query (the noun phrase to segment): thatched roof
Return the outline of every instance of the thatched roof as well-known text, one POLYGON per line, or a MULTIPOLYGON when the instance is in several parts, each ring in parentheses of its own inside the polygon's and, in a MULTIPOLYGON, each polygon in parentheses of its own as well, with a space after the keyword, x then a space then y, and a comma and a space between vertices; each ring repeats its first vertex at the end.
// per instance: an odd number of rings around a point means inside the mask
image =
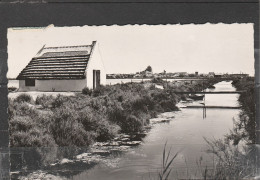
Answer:
POLYGON ((43 47, 38 53, 20 73, 17 78, 18 80, 31 79, 85 79, 85 71, 93 49, 95 44, 93 41, 92 45, 80 46, 53 47, 43 47))

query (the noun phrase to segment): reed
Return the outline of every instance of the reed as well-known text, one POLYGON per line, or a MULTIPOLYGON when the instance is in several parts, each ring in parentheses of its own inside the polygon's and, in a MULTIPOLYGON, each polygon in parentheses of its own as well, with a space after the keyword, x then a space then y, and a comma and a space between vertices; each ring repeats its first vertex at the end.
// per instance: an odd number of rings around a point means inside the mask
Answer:
POLYGON ((234 145, 229 141, 225 141, 220 139, 216 140, 211 140, 211 141, 205 138, 204 138, 207 143, 209 147, 208 153, 210 153, 214 155, 213 160, 212 158, 213 166, 214 167, 204 169, 204 172, 206 172, 202 175, 205 175, 206 179, 238 179, 251 178, 255 176, 257 164, 256 159, 257 151, 255 146, 242 146, 234 145))
POLYGON ((170 159, 171 147, 170 149, 167 153, 166 150, 167 141, 164 146, 163 152, 162 165, 161 170, 158 175, 160 177, 157 179, 162 180, 168 180, 169 178, 169 176, 172 170, 171 166, 175 158, 177 157, 178 153, 177 153, 172 157, 170 159))
POLYGON ((254 79, 254 78, 251 77, 240 79, 235 79, 232 83, 237 89, 238 90, 243 90, 247 92, 240 95, 238 100, 242 110, 239 115, 239 118, 235 119, 234 120, 234 124, 235 124, 233 129, 229 135, 227 135, 227 139, 232 140, 234 144, 239 144, 240 141, 245 141, 249 144, 255 144, 256 140, 256 132, 255 134, 256 128, 256 119, 255 121, 256 113, 255 88, 254 79))

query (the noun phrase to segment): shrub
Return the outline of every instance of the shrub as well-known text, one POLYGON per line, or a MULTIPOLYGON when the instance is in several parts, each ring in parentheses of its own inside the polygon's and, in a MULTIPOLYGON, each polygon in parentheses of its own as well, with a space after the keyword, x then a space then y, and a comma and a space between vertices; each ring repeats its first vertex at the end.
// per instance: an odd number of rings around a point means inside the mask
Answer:
POLYGON ((47 108, 51 106, 53 101, 54 101, 54 97, 52 95, 48 96, 44 94, 40 96, 37 96, 35 103, 35 104, 40 105, 44 106, 43 107, 43 108, 47 108))
POLYGON ((18 103, 20 102, 9 100, 8 112, 9 118, 10 119, 14 117, 15 116, 28 116, 33 117, 37 115, 37 114, 36 110, 32 107, 31 108, 27 102, 18 103))
POLYGON ((56 98, 53 100, 51 106, 52 104, 52 108, 57 108, 62 106, 67 99, 67 97, 63 96, 59 94, 58 94, 56 98))
POLYGON ((95 97, 101 96, 104 95, 110 91, 111 91, 111 88, 101 85, 100 86, 93 90, 92 92, 92 96, 95 97))
POLYGON ((44 133, 45 130, 37 125, 31 118, 27 116, 23 117, 16 116, 15 118, 10 121, 10 142, 11 146, 16 147, 32 147, 37 146, 35 147, 50 146, 54 146, 56 145, 51 135, 44 133))
POLYGON ((117 103, 114 103, 114 106, 111 106, 107 108, 107 112, 108 118, 111 122, 118 124, 120 127, 121 125, 122 120, 126 118, 126 115, 125 117, 123 106, 122 108, 121 104, 117 103))
POLYGON ((174 94, 172 90, 158 90, 156 91, 155 91, 151 94, 154 100, 156 105, 157 105, 156 107, 163 110, 163 112, 168 111, 170 111, 177 110, 176 104, 180 99, 181 98, 174 94), (158 106, 159 103, 159 108, 158 106))
POLYGON ((102 109, 103 108, 103 104, 102 99, 98 98, 95 98, 91 99, 90 103, 90 107, 93 108, 93 109, 98 111, 102 109))
POLYGON ((122 125, 122 131, 128 133, 132 133, 141 132, 139 131, 143 130, 143 122, 142 120, 137 118, 137 117, 133 115, 129 115, 126 119, 126 120, 122 125))
POLYGON ((44 135, 39 131, 36 135, 35 133, 31 134, 29 133, 31 132, 15 131, 10 138, 10 143, 12 147, 37 147, 54 146, 55 144, 55 143, 53 139, 49 137, 48 140, 46 137, 49 135, 44 135))
POLYGON ((62 106, 63 104, 68 98, 59 94, 55 97, 51 95, 49 95, 49 96, 44 94, 40 96, 37 96, 35 103, 38 105, 42 105, 45 108, 56 108, 62 106))
POLYGON ((36 98, 35 103, 41 105, 46 108, 51 107, 48 111, 37 110, 31 105, 26 102, 30 98, 19 98, 15 101, 10 100, 8 109, 10 122, 12 123, 11 127, 12 139, 12 145, 39 146, 87 146, 96 141, 104 141, 109 140, 119 133, 119 131, 126 133, 136 133, 142 131, 144 126, 151 117, 155 117, 159 112, 174 110, 178 98, 173 92, 159 89, 152 89, 148 90, 146 84, 130 83, 120 84, 110 86, 101 86, 94 90, 84 88, 81 93, 77 94, 76 96, 70 97, 59 95, 56 97, 43 95, 36 98), (26 137, 28 140, 26 143, 26 137))
POLYGON ((82 94, 88 95, 91 96, 92 92, 92 90, 91 90, 87 87, 86 87, 82 89, 82 94))
POLYGON ((164 100, 160 101, 160 103, 161 107, 165 110, 163 111, 169 112, 170 111, 177 110, 176 104, 170 99, 168 100, 164 100))
POLYGON ((255 114, 256 110, 255 101, 255 97, 254 99, 255 94, 254 90, 255 86, 254 82, 254 78, 252 78, 248 77, 248 78, 239 79, 235 79, 232 83, 236 88, 238 90, 244 90, 245 92, 240 95, 238 100, 241 106, 242 111, 240 112, 239 119, 235 121, 235 126, 231 134, 228 138, 233 140, 234 145, 235 144, 239 144, 240 140, 245 140, 249 143, 250 143, 254 144, 256 139, 255 129, 256 125, 255 114))
POLYGON ((150 81, 153 83, 158 83, 163 84, 165 82, 162 78, 158 77, 156 78, 154 78, 150 81))
POLYGON ((11 120, 9 124, 10 124, 10 131, 13 132, 18 131, 22 132, 21 131, 25 132, 32 128, 33 127, 33 123, 31 118, 28 116, 20 117, 22 116, 16 116, 12 119, 11 120))
POLYGON ((120 129, 121 128, 117 125, 113 124, 111 124, 107 121, 103 119, 103 120, 99 122, 96 130, 97 136, 97 141, 106 141, 111 139, 117 135, 120 129))
POLYGON ((15 104, 13 100, 10 98, 8 98, 8 117, 9 121, 12 117, 13 118, 14 115, 16 110, 15 107, 15 105, 13 104, 15 104))
POLYGON ((255 175, 257 164, 257 160, 255 156, 257 152, 257 147, 253 146, 237 146, 231 145, 230 141, 225 141, 221 139, 210 141, 204 138, 207 143, 209 147, 208 152, 212 154, 215 162, 212 173, 205 173, 206 178, 204 179, 250 179, 255 175))
POLYGON ((66 107, 67 106, 61 107, 55 109, 52 117, 51 122, 50 128, 56 143, 60 146, 71 146, 69 145, 83 146, 88 145, 92 143, 96 137, 96 133, 94 131, 92 132, 87 132, 84 128, 83 124, 80 122, 78 122, 79 117, 79 113, 74 109, 66 107))
POLYGON ((28 102, 28 103, 32 102, 32 97, 29 95, 24 93, 19 95, 15 98, 15 101, 20 103, 23 102, 28 102))
POLYGON ((143 98, 139 98, 137 99, 136 99, 131 102, 132 104, 131 103, 132 109, 132 110, 137 111, 142 111, 147 112, 148 110, 145 100, 143 98))
POLYGON ((80 121, 83 125, 85 130, 88 131, 95 131, 96 133, 96 140, 101 141, 105 141, 110 139, 115 136, 118 132, 120 128, 116 125, 111 123, 108 121, 106 116, 104 116, 104 113, 101 114, 89 108, 87 108, 79 112, 79 123, 80 121))
POLYGON ((15 87, 8 87, 8 92, 12 92, 18 89, 15 87))

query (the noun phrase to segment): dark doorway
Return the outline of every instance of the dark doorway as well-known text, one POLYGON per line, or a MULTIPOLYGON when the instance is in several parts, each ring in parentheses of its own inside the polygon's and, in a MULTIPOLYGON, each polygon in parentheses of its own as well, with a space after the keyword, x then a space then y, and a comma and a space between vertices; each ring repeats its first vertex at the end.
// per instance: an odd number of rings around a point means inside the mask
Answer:
POLYGON ((100 85, 100 70, 93 70, 93 89, 95 89, 99 87, 100 85))

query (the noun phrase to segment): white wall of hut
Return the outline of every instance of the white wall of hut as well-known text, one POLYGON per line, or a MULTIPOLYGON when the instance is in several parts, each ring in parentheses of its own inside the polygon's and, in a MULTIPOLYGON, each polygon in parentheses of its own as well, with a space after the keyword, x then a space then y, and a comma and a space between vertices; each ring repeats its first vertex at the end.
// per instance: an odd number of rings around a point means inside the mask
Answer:
POLYGON ((75 80, 35 80, 35 86, 25 86, 25 80, 19 80, 19 91, 24 91, 22 92, 29 91, 41 91, 50 92, 57 91, 61 92, 70 91, 82 91, 83 88, 86 87, 86 79, 77 79, 75 80))

